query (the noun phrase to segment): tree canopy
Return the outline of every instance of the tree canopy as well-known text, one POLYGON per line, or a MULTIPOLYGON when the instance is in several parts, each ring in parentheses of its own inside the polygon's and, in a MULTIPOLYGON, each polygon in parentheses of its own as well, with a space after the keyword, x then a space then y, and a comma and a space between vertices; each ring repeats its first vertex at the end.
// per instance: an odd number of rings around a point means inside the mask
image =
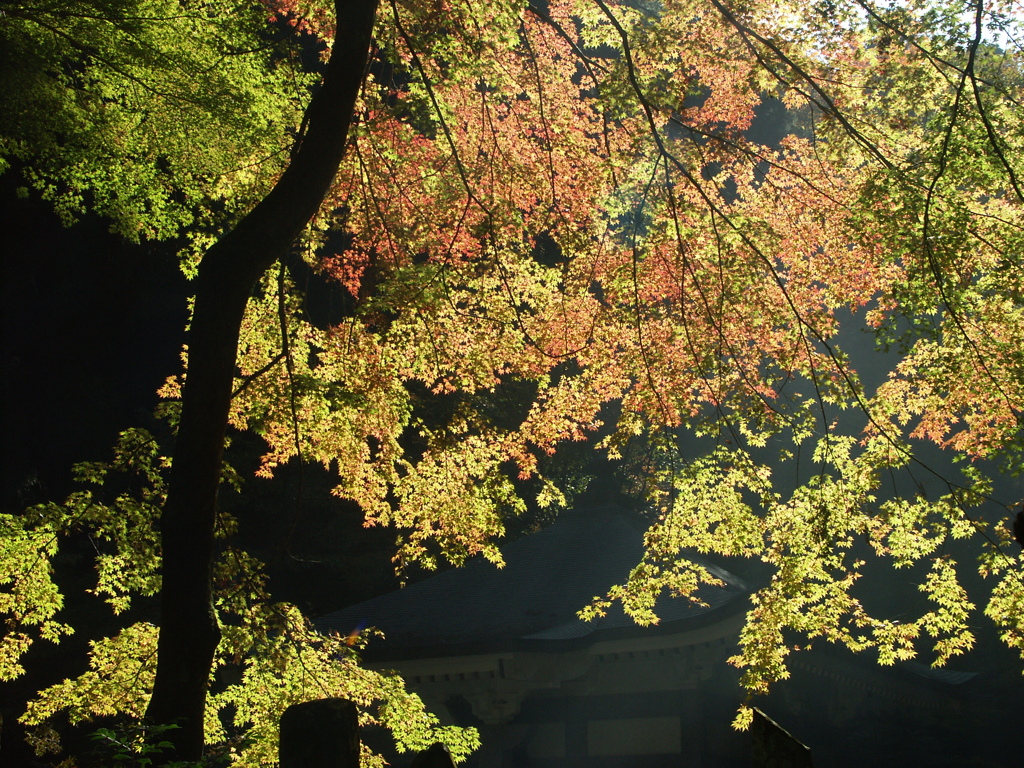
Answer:
MULTIPOLYGON (((359 502, 368 525, 393 525, 400 533, 397 564, 502 560, 498 543, 529 479, 541 505, 567 502, 542 461, 570 441, 587 441, 646 480, 647 554, 625 582, 585 610, 595 616, 617 600, 641 623, 655 622, 654 602, 665 589, 685 599, 714 576, 686 558, 687 551, 763 560, 772 574, 754 593, 735 663, 753 693, 783 678, 796 639, 821 637, 891 662, 925 653, 938 664, 971 648, 974 607, 959 581, 964 569, 979 569, 992 585, 983 608, 1009 645, 1024 652, 1024 561, 1007 524, 1019 499, 1004 495, 1024 467, 1024 251, 1021 8, 1019 2, 635 0, 363 2, 117 0, 106 2, 2 2, 0 156, 68 218, 95 210, 130 238, 186 237, 182 265, 199 277, 186 365, 162 390, 166 418, 183 423, 171 462, 144 432, 124 434, 113 467, 144 481, 109 505, 90 492, 3 518, 2 603, 10 629, 0 645, 0 677, 10 679, 33 639, 59 640, 61 597, 45 568, 64 532, 87 525, 110 545, 97 557, 98 588, 120 612, 135 595, 167 594, 173 556, 184 574, 203 571, 181 553, 195 535, 209 538, 217 637, 210 636, 213 666, 241 665, 241 682, 219 687, 205 703, 208 742, 246 738, 242 764, 272 762, 275 718, 289 702, 329 693, 351 696, 409 747, 434 739, 432 720, 395 680, 361 670, 346 639, 316 637, 296 609, 269 602, 257 562, 230 543, 239 524, 214 510, 223 429, 217 442, 207 534, 165 499, 186 484, 188 401, 201 398, 197 357, 219 355, 225 420, 266 440, 262 475, 298 458, 337 471, 336 495, 359 502), (902 623, 870 613, 857 594, 866 562, 877 558, 918 575, 930 608, 902 623), (346 318, 329 326, 312 324, 282 252, 251 262, 234 254, 274 236, 348 295, 346 318), (774 101, 788 120, 786 136, 769 146, 750 137, 754 116, 774 101), (309 211, 266 215, 272 200, 306 195, 309 211), (203 314, 228 293, 238 302, 238 319, 203 314), (954 539, 973 539, 978 563, 956 563, 954 539), (452 405, 440 419, 425 416, 423 402, 445 396, 452 405), (207 328, 233 325, 233 331, 198 353, 207 328)), ((94 646, 89 673, 38 695, 24 715, 45 747, 47 717, 67 707, 73 720, 118 712, 141 716, 159 668, 152 649, 166 629, 141 622, 94 646)), ((466 754, 476 736, 445 731, 455 753, 466 754)), ((82 480, 100 481, 109 468, 85 466, 82 480)))

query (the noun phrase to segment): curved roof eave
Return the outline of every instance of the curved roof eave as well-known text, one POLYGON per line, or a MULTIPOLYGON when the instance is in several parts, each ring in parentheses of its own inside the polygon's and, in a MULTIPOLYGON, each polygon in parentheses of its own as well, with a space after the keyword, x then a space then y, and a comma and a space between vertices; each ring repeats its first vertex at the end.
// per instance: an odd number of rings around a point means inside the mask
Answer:
POLYGON ((657 633, 707 625, 727 605, 734 606, 747 589, 740 579, 695 555, 690 557, 710 571, 724 586, 703 585, 695 595, 700 603, 663 596, 655 606, 661 623, 653 628, 639 628, 616 604, 603 618, 590 622, 579 620, 577 612, 617 583, 623 583, 643 556, 643 534, 616 506, 566 514, 549 527, 504 546, 505 567, 500 569, 480 558, 398 590, 321 617, 316 622, 317 630, 348 635, 369 626, 380 629, 386 638, 371 643, 369 655, 392 657, 449 654, 460 648, 469 653, 488 650, 585 644, 605 636, 644 631, 657 633))

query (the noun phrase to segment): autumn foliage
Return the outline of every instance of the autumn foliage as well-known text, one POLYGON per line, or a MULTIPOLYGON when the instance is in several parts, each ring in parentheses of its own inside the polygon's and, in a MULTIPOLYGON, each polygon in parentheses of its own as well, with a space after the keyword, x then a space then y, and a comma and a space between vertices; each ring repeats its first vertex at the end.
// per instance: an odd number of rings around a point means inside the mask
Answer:
MULTIPOLYGON (((542 475, 543 459, 568 441, 584 441, 647 476, 647 555, 624 583, 584 611, 595 616, 616 599, 641 623, 654 622, 654 598, 666 589, 684 598, 713 575, 686 559, 687 551, 764 560, 772 574, 755 593, 735 663, 753 693, 784 677, 794 638, 817 638, 876 653, 883 664, 921 654, 939 663, 972 647, 973 607, 957 578, 962 569, 945 546, 950 539, 973 539, 992 590, 982 607, 1009 645, 1024 650, 1024 562, 1005 525, 1016 500, 997 479, 1021 476, 1024 399, 1024 189, 1020 4, 978 1, 963 13, 942 3, 792 2, 551 0, 546 3, 390 0, 379 8, 370 62, 337 180, 297 246, 306 261, 352 299, 348 318, 328 328, 309 323, 299 291, 284 265, 265 273, 242 321, 230 424, 264 437, 263 476, 297 457, 337 471, 337 495, 359 502, 369 525, 393 525, 400 533, 397 564, 483 556, 498 563, 505 521, 524 506, 521 480, 539 479, 539 504, 566 503, 562 491, 542 475), (856 596, 865 561, 878 557, 898 568, 916 565, 930 609, 900 624, 869 613, 856 596), (511 383, 526 383, 535 394, 516 424, 496 417, 489 403, 511 383), (773 106, 786 122, 786 136, 768 146, 750 137, 756 116, 773 106), (460 397, 443 424, 425 421, 417 407, 422 392, 460 397)), ((344 658, 329 685, 371 702, 382 681, 349 664, 350 651, 312 636, 296 611, 261 607, 262 587, 251 598, 223 597, 218 610, 247 618, 223 637, 218 663, 246 663, 246 681, 212 698, 211 711, 233 704, 237 727, 259 734, 246 761, 267 760, 268 726, 287 702, 313 694, 296 681, 302 653, 326 667, 332 652, 344 658)), ((331 44, 335 22, 329 5, 274 1, 264 13, 331 44)), ((228 547, 218 572, 226 585, 251 580, 260 567, 228 547)), ((14 602, 0 604, 15 620, 55 637, 61 627, 14 602)), ((196 196, 232 201, 230 187, 214 186, 196 196)), ((172 419, 181 376, 163 389, 172 419)), ((155 587, 122 579, 106 592, 155 587)), ((15 675, 19 647, 9 651, 4 674, 15 675)), ((14 591, 44 588, 7 578, 14 591)))

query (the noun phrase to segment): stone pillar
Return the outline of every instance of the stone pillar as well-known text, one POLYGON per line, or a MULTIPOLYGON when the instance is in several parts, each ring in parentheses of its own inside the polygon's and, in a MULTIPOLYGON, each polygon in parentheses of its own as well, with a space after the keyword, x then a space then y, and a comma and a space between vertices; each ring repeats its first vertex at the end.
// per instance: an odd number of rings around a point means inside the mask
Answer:
POLYGON ((567 768, 579 768, 587 763, 588 759, 589 726, 588 715, 585 705, 585 698, 581 696, 574 696, 568 700, 565 709, 565 755, 567 768))
POLYGON ((280 723, 279 758, 281 768, 359 768, 359 746, 357 708, 354 704, 344 699, 329 698, 292 705, 282 715, 280 723))
POLYGON ((505 724, 485 724, 479 728, 482 746, 475 754, 479 768, 504 768, 505 760, 504 752, 505 742, 505 724))
POLYGON ((702 757, 706 748, 706 727, 704 715, 704 703, 701 699, 699 689, 686 689, 681 692, 680 700, 681 728, 681 753, 687 768, 702 768, 702 757))
POLYGON ((488 688, 470 692, 465 695, 471 706, 473 714, 484 722, 481 731, 482 748, 476 753, 476 759, 480 768, 504 768, 507 763, 504 752, 512 746, 509 742, 508 725, 516 716, 525 697, 526 690, 514 684, 507 684, 503 678, 488 688))

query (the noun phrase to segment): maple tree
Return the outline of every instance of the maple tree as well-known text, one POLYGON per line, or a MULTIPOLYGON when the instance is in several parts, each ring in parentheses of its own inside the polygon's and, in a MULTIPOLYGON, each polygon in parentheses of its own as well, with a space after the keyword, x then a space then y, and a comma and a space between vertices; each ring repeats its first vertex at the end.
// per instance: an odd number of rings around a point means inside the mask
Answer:
MULTIPOLYGON (((653 622, 655 598, 666 589, 685 598, 714 576, 685 558, 687 550, 764 559, 773 575, 755 594, 735 663, 754 693, 784 677, 794 635, 875 650, 883 664, 914 656, 926 636, 939 663, 972 647, 969 602, 947 541, 973 537, 993 587, 985 609, 1008 644, 1024 651, 1024 566, 1006 525, 1012 503, 995 479, 1021 474, 1024 349, 1020 4, 1015 2, 934 3, 551 0, 547 2, 290 2, 197 4, 83 2, 79 12, 15 3, 0 31, 34 57, 9 95, 1 147, 68 217, 90 205, 134 237, 190 233, 185 264, 198 275, 185 375, 167 381, 165 413, 179 428, 171 462, 140 432, 125 434, 114 465, 145 477, 145 493, 104 507, 87 493, 5 520, 3 608, 17 628, 3 639, 3 675, 10 677, 33 636, 58 639, 60 596, 39 563, 51 558, 60 533, 83 523, 105 532, 113 553, 99 558, 99 589, 121 610, 132 593, 162 594, 161 629, 139 624, 95 646, 88 674, 40 694, 25 719, 40 726, 70 702, 75 719, 118 711, 166 722, 184 718, 179 755, 197 757, 206 739, 226 739, 218 712, 252 737, 241 761, 272 762, 273 722, 286 704, 305 696, 344 692, 389 723, 410 746, 433 737, 431 720, 389 680, 360 670, 343 639, 315 637, 296 610, 267 602, 258 563, 225 541, 239 523, 217 513, 225 427, 255 431, 267 441, 262 475, 298 457, 338 471, 337 494, 360 503, 368 523, 399 529, 398 563, 501 559, 497 543, 508 515, 524 508, 516 479, 539 478, 541 504, 565 501, 540 470, 543 455, 601 432, 598 448, 646 473, 652 519, 643 563, 585 613, 598 614, 616 599, 640 622, 653 622), (857 597, 857 582, 872 554, 902 569, 925 564, 920 587, 934 607, 902 624, 871 614, 857 597), (332 328, 311 325, 283 257, 292 248, 353 298, 351 316, 332 328), (268 13, 332 45, 316 95, 301 113, 310 76, 284 54, 272 57, 268 13), (771 97, 784 103, 793 128, 777 147, 760 145, 746 134, 760 105, 771 97), (869 359, 848 332, 856 326, 872 332, 892 369, 879 385, 861 383, 869 359), (504 392, 523 384, 533 397, 515 420, 493 408, 504 392), (206 696, 212 666, 244 664, 243 681, 206 696), (452 396, 455 406, 443 421, 423 418, 421 392, 452 396), (886 494, 883 485, 896 476, 935 478, 926 492, 886 494), (250 100, 258 120, 224 107, 224 92, 250 100), (953 468, 924 457, 929 442, 960 460, 953 468), (104 42, 111 18, 137 49, 104 42)), ((474 736, 451 731, 441 734, 463 755, 474 736)))

